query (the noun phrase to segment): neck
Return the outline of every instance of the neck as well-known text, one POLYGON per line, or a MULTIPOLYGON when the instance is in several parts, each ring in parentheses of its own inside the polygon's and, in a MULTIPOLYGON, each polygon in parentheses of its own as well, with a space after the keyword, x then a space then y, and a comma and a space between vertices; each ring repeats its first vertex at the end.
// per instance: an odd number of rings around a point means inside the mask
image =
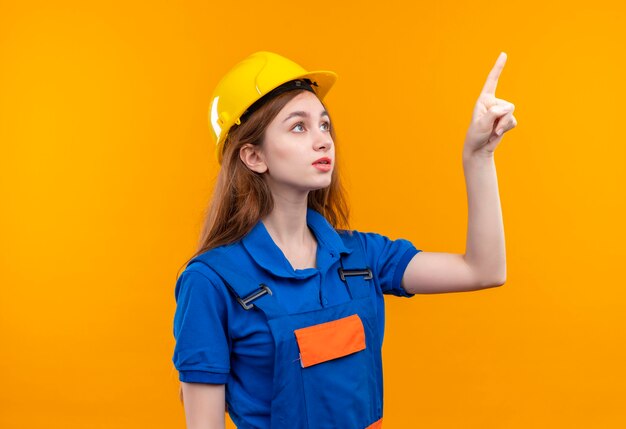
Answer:
POLYGON ((307 194, 296 197, 288 197, 273 193, 274 207, 270 214, 261 220, 272 238, 280 247, 291 248, 296 248, 310 243, 313 236, 307 225, 306 217, 307 213, 307 194))

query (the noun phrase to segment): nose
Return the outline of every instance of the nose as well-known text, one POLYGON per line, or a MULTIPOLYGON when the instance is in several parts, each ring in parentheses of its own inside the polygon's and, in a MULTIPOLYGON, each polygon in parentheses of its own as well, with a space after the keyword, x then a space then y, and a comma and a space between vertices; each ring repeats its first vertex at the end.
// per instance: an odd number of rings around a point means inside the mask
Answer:
POLYGON ((331 136, 329 132, 325 131, 318 130, 318 131, 315 137, 314 149, 317 151, 327 151, 331 149, 333 142, 331 136))

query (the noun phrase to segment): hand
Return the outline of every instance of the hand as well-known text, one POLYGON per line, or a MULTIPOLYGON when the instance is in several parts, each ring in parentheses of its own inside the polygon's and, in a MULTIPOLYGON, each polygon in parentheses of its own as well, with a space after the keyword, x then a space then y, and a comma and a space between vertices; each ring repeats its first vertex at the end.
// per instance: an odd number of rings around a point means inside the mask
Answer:
POLYGON ((511 103, 495 97, 495 92, 499 77, 505 64, 507 58, 506 53, 502 52, 499 56, 494 66, 490 72, 478 99, 473 112, 471 123, 466 134, 464 151, 469 154, 474 154, 480 152, 485 154, 492 155, 503 136, 505 132, 515 127, 518 123, 513 115, 514 105, 511 103))

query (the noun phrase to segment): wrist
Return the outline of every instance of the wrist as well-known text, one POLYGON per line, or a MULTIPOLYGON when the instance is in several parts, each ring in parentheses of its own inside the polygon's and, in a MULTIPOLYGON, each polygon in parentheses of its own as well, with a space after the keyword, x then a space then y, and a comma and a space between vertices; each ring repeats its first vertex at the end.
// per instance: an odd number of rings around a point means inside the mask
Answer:
POLYGON ((485 161, 490 161, 494 159, 494 152, 485 150, 473 150, 464 149, 462 156, 464 162, 485 161))

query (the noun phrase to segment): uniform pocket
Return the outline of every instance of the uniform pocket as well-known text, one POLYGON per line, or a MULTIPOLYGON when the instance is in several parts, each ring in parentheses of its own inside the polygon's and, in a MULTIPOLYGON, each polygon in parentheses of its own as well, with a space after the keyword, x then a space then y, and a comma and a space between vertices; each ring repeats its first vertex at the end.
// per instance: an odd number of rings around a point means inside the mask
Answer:
POLYGON ((376 373, 371 356, 371 347, 375 347, 368 336, 366 349, 366 334, 364 322, 357 313, 346 317, 296 330, 295 331, 301 358, 301 372, 309 429, 363 429, 379 416, 375 416, 375 381, 376 373))
POLYGON ((364 326, 357 313, 350 316, 300 329, 294 331, 300 352, 301 364, 303 368, 311 366, 334 359, 342 357, 366 349, 364 326))

